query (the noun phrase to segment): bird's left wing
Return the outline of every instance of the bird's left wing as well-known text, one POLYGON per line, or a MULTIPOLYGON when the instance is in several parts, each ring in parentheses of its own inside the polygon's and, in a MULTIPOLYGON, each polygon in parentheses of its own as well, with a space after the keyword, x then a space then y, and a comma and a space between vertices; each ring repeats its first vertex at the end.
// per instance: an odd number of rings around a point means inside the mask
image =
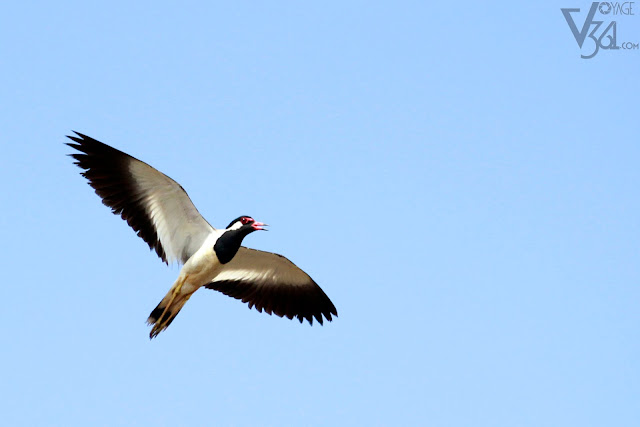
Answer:
POLYGON ((81 152, 70 155, 76 160, 75 164, 86 171, 82 174, 107 206, 111 208, 113 213, 121 216, 165 263, 176 261, 185 263, 201 246, 214 229, 200 214, 185 191, 177 182, 145 163, 125 153, 85 135, 75 132, 77 136, 67 136, 76 143, 66 144, 81 152))
POLYGON ((280 317, 285 316, 291 319, 296 316, 301 322, 306 318, 311 325, 314 317, 322 325, 324 316, 327 320, 332 321, 332 314, 337 316, 337 311, 334 305, 324 292, 311 277, 286 258, 278 254, 241 247, 238 252, 216 277, 213 282, 205 286, 210 289, 216 290, 249 304, 250 309, 253 305, 261 313, 263 309, 269 314, 273 313, 280 317))

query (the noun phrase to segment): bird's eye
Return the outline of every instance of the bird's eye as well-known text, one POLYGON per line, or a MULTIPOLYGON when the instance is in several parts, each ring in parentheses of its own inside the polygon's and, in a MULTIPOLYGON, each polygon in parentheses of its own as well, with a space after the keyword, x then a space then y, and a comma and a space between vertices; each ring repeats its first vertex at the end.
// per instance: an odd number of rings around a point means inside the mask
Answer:
POLYGON ((246 224, 250 222, 250 218, 246 217, 243 217, 241 220, 241 221, 243 225, 246 224))

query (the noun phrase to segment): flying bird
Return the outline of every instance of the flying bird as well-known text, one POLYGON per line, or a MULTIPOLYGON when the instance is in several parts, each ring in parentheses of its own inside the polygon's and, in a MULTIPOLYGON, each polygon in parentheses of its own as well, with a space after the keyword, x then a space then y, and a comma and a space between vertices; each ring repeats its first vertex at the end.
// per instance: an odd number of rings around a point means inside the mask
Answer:
POLYGON ((76 160, 75 164, 84 170, 82 174, 113 213, 122 217, 165 263, 177 262, 183 264, 178 277, 169 291, 147 318, 147 322, 151 327, 150 338, 154 338, 169 326, 192 295, 201 287, 215 290, 248 304, 249 308, 255 307, 259 311, 291 319, 295 317, 302 323, 305 318, 312 325, 314 318, 323 325, 323 316, 329 321, 338 313, 333 303, 311 277, 282 255, 248 248, 241 245, 244 238, 252 232, 264 230, 267 225, 245 215, 237 217, 224 229, 215 229, 200 214, 180 184, 149 165, 125 153, 81 133, 75 132, 76 136, 66 136, 75 142, 66 144, 80 152, 69 155, 76 160))

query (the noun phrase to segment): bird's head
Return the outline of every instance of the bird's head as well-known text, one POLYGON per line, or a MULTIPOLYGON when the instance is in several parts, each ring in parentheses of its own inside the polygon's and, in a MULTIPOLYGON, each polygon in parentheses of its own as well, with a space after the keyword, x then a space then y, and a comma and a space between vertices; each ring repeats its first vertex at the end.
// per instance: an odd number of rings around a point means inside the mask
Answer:
POLYGON ((234 220, 228 225, 227 230, 241 230, 247 234, 257 230, 264 231, 269 231, 262 227, 268 226, 269 225, 260 222, 256 222, 252 217, 244 215, 239 217, 234 220))
POLYGON ((232 260, 239 249, 244 238, 249 234, 255 231, 260 230, 267 231, 263 227, 268 225, 263 223, 257 222, 250 216, 241 216, 231 222, 214 244, 214 250, 220 262, 224 264, 232 260))

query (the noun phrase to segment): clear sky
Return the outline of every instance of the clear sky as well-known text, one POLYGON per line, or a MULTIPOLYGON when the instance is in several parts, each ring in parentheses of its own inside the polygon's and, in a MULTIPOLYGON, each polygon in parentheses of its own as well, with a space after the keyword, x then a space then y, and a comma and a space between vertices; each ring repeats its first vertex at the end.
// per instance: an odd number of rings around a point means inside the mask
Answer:
MULTIPOLYGON (((0 159, 3 292, 0 313, 0 411, 4 426, 229 425, 618 426, 637 426, 640 419, 639 118, 640 51, 604 51, 585 61, 559 8, 582 8, 575 21, 580 30, 590 2, 565 0, 530 2, 227 2, 7 2, 0 15, 0 100, 3 155, 0 159), (205 217, 217 228, 245 213, 271 225, 270 233, 254 233, 244 241, 248 246, 284 254, 312 276, 336 304, 340 318, 320 328, 267 315, 214 291, 199 290, 166 332, 150 342, 145 319, 175 281, 179 267, 167 268, 134 232, 103 205, 73 165, 64 142, 72 129, 85 133, 144 160, 181 183, 205 217)), ((616 17, 619 40, 640 41, 640 3, 635 16, 616 17)))

